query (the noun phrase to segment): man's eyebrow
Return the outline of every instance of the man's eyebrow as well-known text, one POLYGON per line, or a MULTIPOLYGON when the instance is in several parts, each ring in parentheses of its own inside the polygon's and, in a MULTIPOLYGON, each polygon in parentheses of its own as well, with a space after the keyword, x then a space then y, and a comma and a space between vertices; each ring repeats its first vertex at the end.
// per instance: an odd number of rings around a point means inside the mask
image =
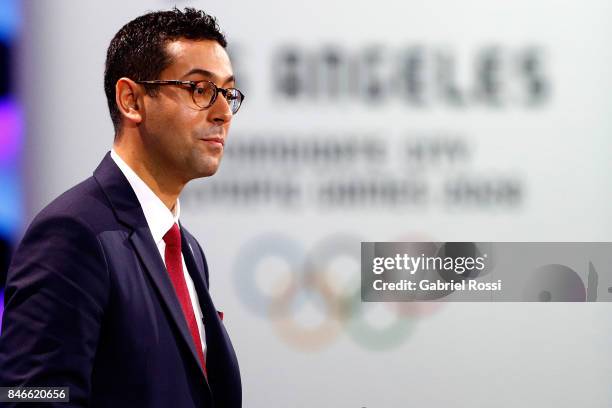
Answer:
MULTIPOLYGON (((210 71, 204 69, 198 68, 194 68, 184 75, 186 77, 194 74, 198 74, 212 80, 218 79, 218 76, 210 71)), ((235 82, 235 78, 234 75, 230 75, 230 76, 223 80, 222 84, 224 85, 230 82, 235 82)))

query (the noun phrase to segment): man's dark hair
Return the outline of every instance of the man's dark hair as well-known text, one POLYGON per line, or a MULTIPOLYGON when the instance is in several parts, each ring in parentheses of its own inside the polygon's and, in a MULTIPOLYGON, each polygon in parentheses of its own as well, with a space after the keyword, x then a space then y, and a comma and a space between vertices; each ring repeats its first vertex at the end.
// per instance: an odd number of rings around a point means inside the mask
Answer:
MULTIPOLYGON (((115 101, 116 97, 115 88, 116 82, 124 76, 134 80, 151 80, 158 79, 159 74, 172 63, 172 59, 166 52, 165 47, 168 42, 183 38, 194 40, 216 40, 224 49, 227 45, 225 37, 221 32, 215 18, 202 11, 191 8, 186 8, 182 11, 176 8, 168 11, 151 12, 136 18, 125 25, 116 33, 109 46, 105 65, 104 86, 111 118, 116 132, 119 128, 121 115, 115 101)), ((146 86, 146 92, 152 96, 156 94, 158 88, 146 86)))

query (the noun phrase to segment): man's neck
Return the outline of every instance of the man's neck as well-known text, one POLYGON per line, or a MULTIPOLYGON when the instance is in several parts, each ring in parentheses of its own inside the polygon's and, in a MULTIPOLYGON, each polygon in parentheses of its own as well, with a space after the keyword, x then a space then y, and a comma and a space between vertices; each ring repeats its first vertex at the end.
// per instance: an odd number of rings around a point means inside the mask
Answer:
POLYGON ((164 170, 150 164, 146 158, 127 148, 122 144, 115 143, 113 147, 115 151, 121 158, 143 181, 160 199, 169 210, 174 214, 177 200, 185 184, 171 180, 164 170))

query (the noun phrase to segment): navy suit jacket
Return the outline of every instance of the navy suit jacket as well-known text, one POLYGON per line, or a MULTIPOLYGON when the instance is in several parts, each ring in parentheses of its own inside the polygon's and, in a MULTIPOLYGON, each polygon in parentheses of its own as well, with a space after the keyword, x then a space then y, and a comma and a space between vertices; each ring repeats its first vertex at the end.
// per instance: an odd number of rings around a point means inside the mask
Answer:
POLYGON ((36 216, 15 253, 8 272, 5 293, 5 307, 0 338, 0 386, 69 386, 70 403, 57 403, 57 407, 171 407, 175 408, 206 407, 233 408, 241 407, 241 382, 237 360, 228 335, 211 299, 208 289, 208 270, 203 251, 194 237, 181 225, 183 257, 196 289, 204 317, 207 348, 207 381, 177 297, 134 191, 108 153, 93 176, 61 195, 36 216))

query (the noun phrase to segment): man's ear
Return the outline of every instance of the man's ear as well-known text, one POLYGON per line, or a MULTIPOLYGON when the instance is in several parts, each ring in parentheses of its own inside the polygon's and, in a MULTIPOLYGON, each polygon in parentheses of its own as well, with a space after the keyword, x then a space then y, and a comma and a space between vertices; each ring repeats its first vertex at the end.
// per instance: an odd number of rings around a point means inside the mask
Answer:
POLYGON ((141 123, 143 119, 143 113, 140 108, 142 104, 141 101, 143 96, 141 87, 132 80, 123 76, 117 81, 115 86, 116 96, 116 104, 123 117, 123 121, 125 124, 130 123, 137 125, 141 123))

